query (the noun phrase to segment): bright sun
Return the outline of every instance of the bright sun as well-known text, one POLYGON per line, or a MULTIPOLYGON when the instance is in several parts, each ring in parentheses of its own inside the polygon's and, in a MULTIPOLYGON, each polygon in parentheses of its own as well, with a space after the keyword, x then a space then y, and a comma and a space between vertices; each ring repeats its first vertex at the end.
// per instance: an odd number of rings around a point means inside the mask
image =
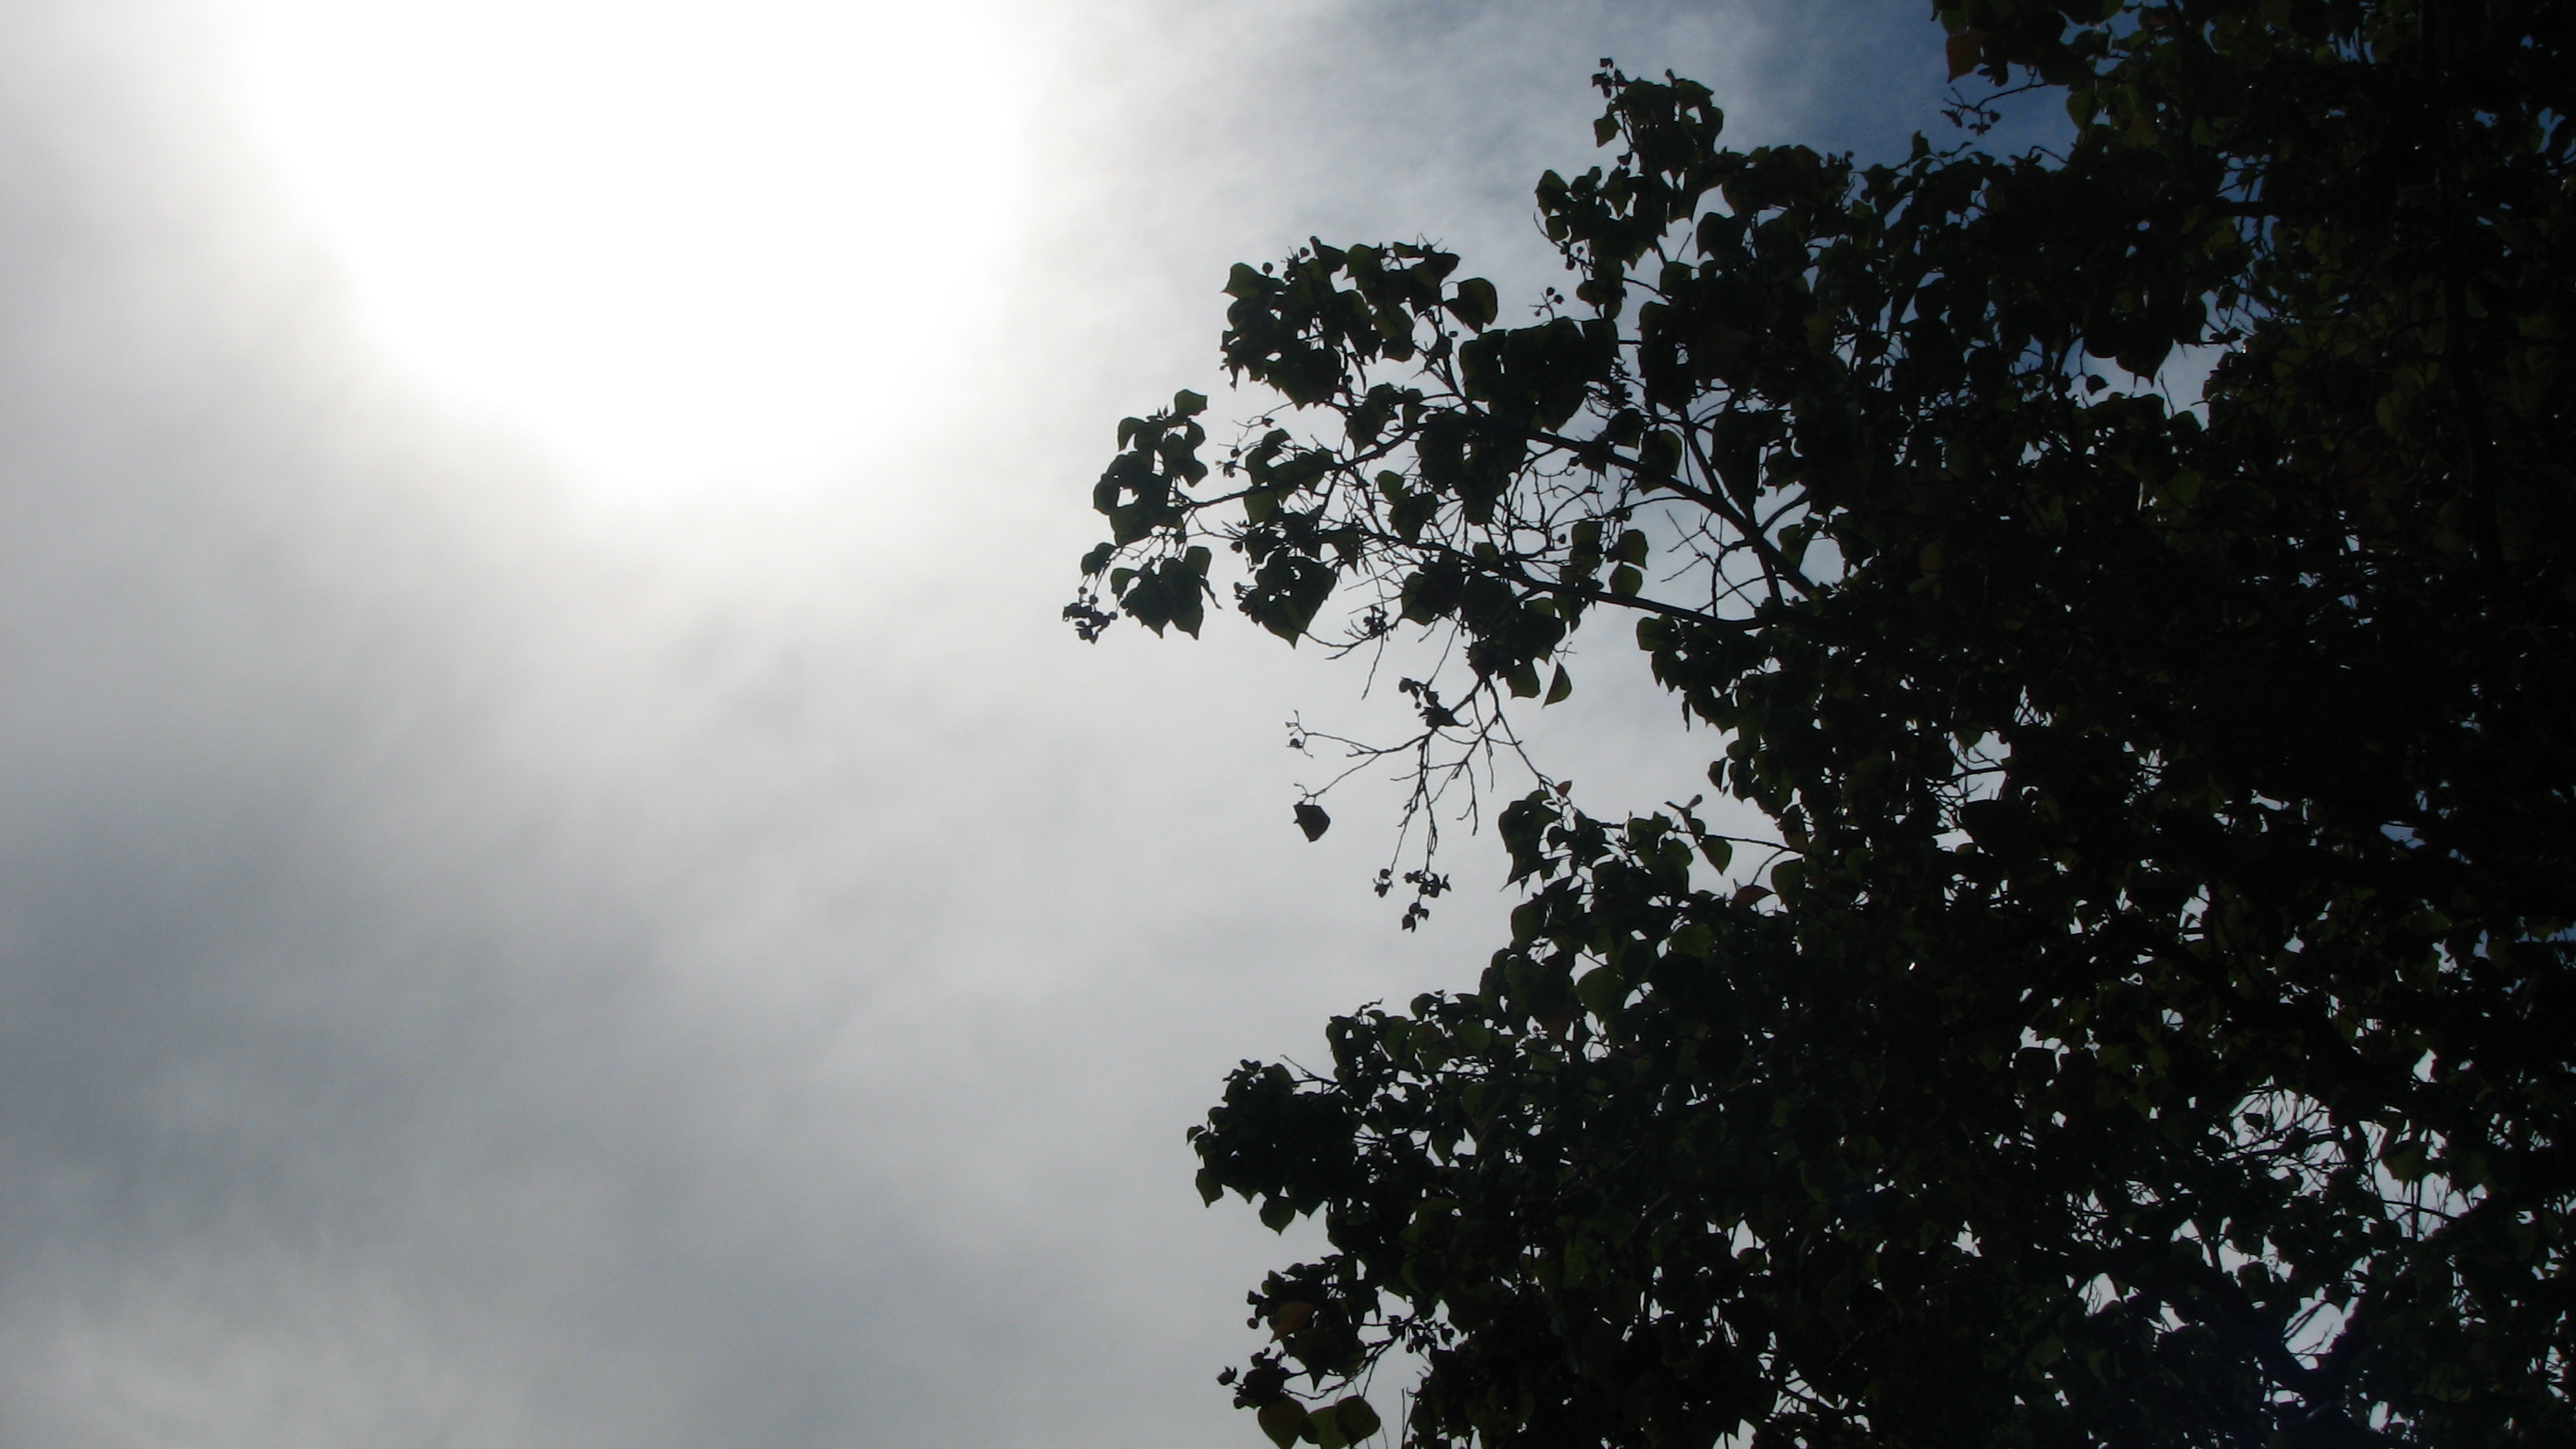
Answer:
POLYGON ((967 299, 1010 224, 1018 127, 999 28, 962 7, 863 0, 258 0, 251 65, 262 123, 295 185, 335 241, 379 339, 436 382, 531 425, 602 478, 662 486, 814 472, 851 452, 925 400, 921 392, 952 365, 967 299))

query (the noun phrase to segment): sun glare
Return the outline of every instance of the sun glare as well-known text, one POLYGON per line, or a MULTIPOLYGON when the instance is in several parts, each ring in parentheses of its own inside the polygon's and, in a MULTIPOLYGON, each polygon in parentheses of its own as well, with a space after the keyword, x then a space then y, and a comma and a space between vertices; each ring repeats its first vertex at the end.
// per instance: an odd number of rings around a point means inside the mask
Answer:
POLYGON ((727 482, 817 472, 881 436, 952 369, 976 278, 1008 229, 1017 127, 999 27, 967 8, 852 0, 736 0, 724 6, 643 0, 259 0, 250 63, 261 123, 296 188, 340 250, 369 325, 408 364, 443 386, 531 426, 600 477, 641 486, 727 482))

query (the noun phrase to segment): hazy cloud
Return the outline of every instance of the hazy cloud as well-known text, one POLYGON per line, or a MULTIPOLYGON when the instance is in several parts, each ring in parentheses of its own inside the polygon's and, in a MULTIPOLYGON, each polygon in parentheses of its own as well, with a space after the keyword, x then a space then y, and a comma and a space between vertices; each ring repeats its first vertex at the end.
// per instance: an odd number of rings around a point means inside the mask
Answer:
MULTIPOLYGON (((1278 1249, 1243 1213, 1198 1209, 1180 1136, 1237 1056, 1311 1051, 1327 1011, 1473 975, 1495 924, 1482 883, 1413 938, 1363 889, 1385 839, 1361 818, 1310 849, 1288 823, 1287 713, 1352 708, 1348 676, 1221 625, 1202 643, 1076 645, 1056 624, 1111 421, 1210 374, 1223 264, 1329 235, 1433 234, 1500 278, 1544 279, 1525 200, 1537 168, 1585 161, 1593 59, 1711 78, 1748 134, 1883 141, 1890 71, 1932 51, 1914 5, 1164 4, 997 8, 1026 110, 1024 222, 980 274, 943 272, 937 216, 888 216, 919 231, 923 265, 882 285, 955 289, 969 349, 919 412, 834 467, 828 485, 620 500, 554 455, 540 425, 435 397, 369 336, 341 263, 249 137, 233 60, 247 10, 178 0, 0 4, 0 1151, 0 1442, 36 1447, 1067 1445, 1244 1438, 1207 1376, 1238 1350, 1239 1293, 1278 1249)), ((1666 731, 1625 722, 1615 690, 1586 717, 1607 768, 1649 779, 1666 731)), ((978 68, 946 57, 963 106, 978 68)))

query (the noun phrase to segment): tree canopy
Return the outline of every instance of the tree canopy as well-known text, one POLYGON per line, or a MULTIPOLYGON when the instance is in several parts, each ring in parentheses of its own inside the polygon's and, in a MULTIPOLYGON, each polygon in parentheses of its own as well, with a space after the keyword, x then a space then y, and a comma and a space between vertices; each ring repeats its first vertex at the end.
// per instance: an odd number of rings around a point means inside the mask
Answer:
POLYGON ((1709 789, 1757 808, 1767 833, 1724 834, 1693 803, 1599 818, 1547 781, 1494 816, 1523 895, 1479 985, 1333 1019, 1328 1070, 1246 1062, 1194 1138, 1204 1195, 1242 1194, 1272 1226, 1320 1213, 1330 1251, 1272 1274, 1252 1296, 1269 1341, 1226 1381, 1274 1439, 1337 1448, 1378 1428, 1365 1394, 1382 1358, 1417 1367, 1399 1431, 1419 1446, 2526 1445, 2575 1443, 2576 1193, 2576 514, 2566 342, 2576 323, 2576 7, 2545 0, 1940 0, 1965 129, 1876 165, 1795 145, 1729 150, 1708 88, 1602 70, 1601 165, 1538 181, 1536 210, 1573 280, 1511 326, 1495 289, 1433 244, 1311 245, 1230 275, 1224 364, 1270 406, 1214 463, 1199 395, 1125 423, 1094 500, 1111 527, 1068 614, 1088 637, 1122 617, 1196 634, 1218 589, 1268 631, 1338 649, 1434 638, 1444 671, 1406 684, 1422 786, 1574 686, 1563 656, 1585 629, 1632 630, 1657 679, 1714 738, 1709 789), (2062 99, 2073 126, 2062 146, 1990 155, 1980 128, 2009 93, 2062 99))

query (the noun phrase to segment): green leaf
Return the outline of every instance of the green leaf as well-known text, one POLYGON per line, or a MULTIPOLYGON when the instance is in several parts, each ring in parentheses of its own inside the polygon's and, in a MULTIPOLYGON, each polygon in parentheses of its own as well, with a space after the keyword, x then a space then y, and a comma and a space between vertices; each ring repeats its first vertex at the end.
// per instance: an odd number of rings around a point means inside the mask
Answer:
POLYGON ((1778 543, 1780 554, 1790 568, 1802 567, 1806 552, 1815 535, 1813 524, 1800 523, 1781 528, 1778 543))
POLYGON ((1603 965, 1587 973, 1575 984, 1576 997, 1595 1018, 1607 1021, 1618 1013, 1628 994, 1629 987, 1616 969, 1603 965))
POLYGON ((1183 388, 1174 395, 1172 410, 1174 414, 1183 417, 1193 416, 1204 411, 1209 401, 1207 396, 1183 388))
MULTIPOLYGON (((1333 1425, 1332 1432, 1341 1445, 1356 1444, 1377 1433, 1382 1426, 1380 1416, 1364 1398, 1353 1396, 1340 1399, 1328 1411, 1333 1425)), ((1332 1440, 1320 1440, 1322 1449, 1337 1449, 1332 1440)))
POLYGON ((1668 430, 1658 430, 1646 435, 1637 448, 1640 472, 1651 478, 1672 478, 1678 476, 1684 449, 1679 434, 1668 430))
POLYGON ((1264 295, 1274 289, 1275 284, 1258 269, 1244 263, 1235 263, 1230 269, 1225 293, 1230 296, 1246 300, 1264 295))
POLYGON ((2383 1153, 2381 1159, 2391 1176, 2404 1183, 2414 1183, 2424 1176, 2427 1157, 2426 1144, 2420 1139, 2407 1138, 2392 1141, 2383 1153))
POLYGON ((1609 592, 1620 597, 1633 597, 1640 592, 1644 577, 1642 571, 1633 565, 1623 564, 1612 571, 1609 581, 1609 592))
POLYGON ((1493 284, 1484 278, 1468 278, 1457 283, 1455 295, 1445 304, 1447 310, 1473 331, 1480 333, 1493 323, 1498 314, 1498 294, 1493 284))
POLYGON ((1544 701, 1544 705, 1553 705, 1561 702, 1570 696, 1572 689, 1569 673, 1562 664, 1555 667, 1552 679, 1544 701))
POLYGON ((1791 859, 1782 861, 1772 868, 1770 875, 1773 890, 1786 900, 1794 900, 1804 887, 1809 868, 1803 860, 1791 859))
POLYGON ((1262 1407, 1257 1413, 1257 1421, 1264 1434, 1280 1449, 1289 1449, 1310 1432, 1311 1420, 1307 1410, 1293 1399, 1282 1398, 1262 1407))
POLYGON ((1978 67, 1982 59, 1983 32, 1975 29, 1961 29, 1950 34, 1944 44, 1949 79, 1956 80, 1978 67))

